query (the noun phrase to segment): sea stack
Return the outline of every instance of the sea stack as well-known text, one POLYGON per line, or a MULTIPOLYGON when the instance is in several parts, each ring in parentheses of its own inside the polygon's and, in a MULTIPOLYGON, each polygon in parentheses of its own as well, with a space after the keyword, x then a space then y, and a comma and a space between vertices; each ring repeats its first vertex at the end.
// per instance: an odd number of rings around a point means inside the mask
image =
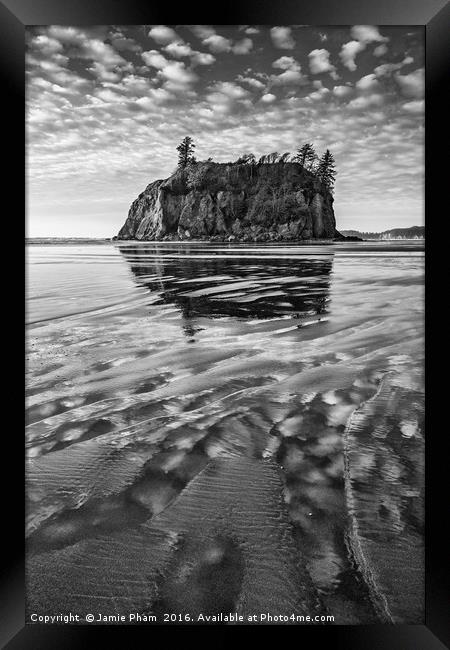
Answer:
POLYGON ((321 239, 344 239, 336 229, 332 194, 314 174, 296 162, 255 163, 251 164, 199 162, 178 170, 167 179, 153 181, 131 204, 126 221, 116 237, 120 240, 167 240, 252 241, 287 241, 321 239))

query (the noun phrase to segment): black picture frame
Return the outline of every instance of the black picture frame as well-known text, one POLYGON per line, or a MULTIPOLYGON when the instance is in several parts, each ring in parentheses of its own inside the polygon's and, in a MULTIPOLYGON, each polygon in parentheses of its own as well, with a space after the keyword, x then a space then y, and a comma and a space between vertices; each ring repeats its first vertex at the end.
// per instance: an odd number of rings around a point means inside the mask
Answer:
MULTIPOLYGON (((23 168, 24 122, 24 38, 26 26, 51 24, 74 25, 115 24, 243 24, 275 24, 336 25, 366 24, 385 25, 424 25, 426 38, 426 237, 431 241, 436 237, 430 225, 443 210, 447 183, 445 166, 440 165, 436 153, 445 143, 448 107, 445 101, 445 77, 449 60, 448 27, 450 23, 450 6, 443 0, 342 0, 338 2, 329 0, 243 0, 233 5, 229 2, 202 8, 190 2, 180 7, 158 1, 143 3, 135 0, 0 0, 0 86, 4 92, 4 129, 12 135, 13 146, 7 149, 8 164, 5 188, 16 187, 14 195, 15 221, 20 221, 20 195, 25 197, 23 168)), ((426 625, 320 626, 303 626, 294 628, 296 643, 303 645, 326 641, 333 648, 363 648, 367 650, 437 650, 449 646, 448 593, 445 589, 447 542, 442 530, 446 515, 437 496, 445 493, 447 457, 440 453, 439 435, 447 434, 440 424, 426 442, 427 487, 426 538, 426 625)), ((10 512, 5 514, 9 531, 2 536, 7 548, 2 554, 0 632, 0 644, 10 650, 65 648, 104 643, 106 634, 113 633, 115 642, 133 647, 132 634, 143 632, 147 641, 154 641, 154 627, 86 627, 25 625, 24 543, 23 538, 24 502, 23 442, 16 423, 9 441, 5 441, 5 458, 14 470, 2 492, 10 512)), ((216 644, 227 645, 244 630, 238 626, 217 628, 183 626, 179 628, 163 628, 163 643, 171 643, 168 637, 176 636, 183 645, 197 643, 200 635, 216 644)), ((430 391, 429 355, 427 341, 427 425, 438 405, 445 402, 444 389, 430 391)), ((252 637, 262 632, 268 641, 274 631, 278 642, 288 630, 282 626, 260 626, 251 630, 252 637)), ((427 255, 426 268, 427 286, 439 272, 436 257, 427 255)), ((439 328, 433 325, 433 337, 440 338, 439 328)), ((427 325, 431 315, 427 304, 427 325)), ((441 324, 442 338, 446 332, 441 324)))

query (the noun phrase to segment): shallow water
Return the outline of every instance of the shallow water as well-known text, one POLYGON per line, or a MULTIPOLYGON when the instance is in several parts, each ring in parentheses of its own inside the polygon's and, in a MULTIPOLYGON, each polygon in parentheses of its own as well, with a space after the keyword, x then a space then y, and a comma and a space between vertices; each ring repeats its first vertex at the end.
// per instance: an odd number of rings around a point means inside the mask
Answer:
POLYGON ((313 246, 139 243, 28 246, 27 455, 28 597, 32 607, 82 608, 88 597, 73 586, 88 575, 72 568, 86 561, 91 575, 105 575, 117 561, 118 546, 131 545, 124 576, 109 576, 103 588, 95 578, 96 600, 108 598, 117 611, 130 608, 130 600, 118 605, 125 581, 134 606, 158 612, 246 611, 264 606, 277 612, 330 613, 341 624, 423 620, 423 295, 424 253, 422 243, 397 241, 313 246), (137 587, 129 575, 148 562, 148 588, 137 587), (47 580, 41 578, 56 564, 67 568, 47 580))

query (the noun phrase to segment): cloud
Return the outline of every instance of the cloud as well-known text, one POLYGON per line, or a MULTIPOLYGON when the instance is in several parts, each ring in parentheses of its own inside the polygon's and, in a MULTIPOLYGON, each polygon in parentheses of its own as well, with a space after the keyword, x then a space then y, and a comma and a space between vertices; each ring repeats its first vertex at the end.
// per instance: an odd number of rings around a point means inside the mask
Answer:
POLYGON ((402 63, 385 63, 387 64, 382 64, 374 68, 374 74, 379 77, 387 75, 395 71, 400 69, 402 67, 402 63))
POLYGON ((167 90, 163 88, 157 88, 153 89, 149 89, 147 96, 137 99, 136 102, 137 105, 147 110, 153 108, 157 105, 165 103, 174 99, 174 96, 167 90))
POLYGON ((55 53, 63 51, 63 46, 57 39, 46 36, 41 34, 36 36, 32 41, 32 47, 38 49, 43 56, 48 56, 55 53))
POLYGON ((215 30, 211 26, 201 25, 191 25, 190 28, 191 30, 198 38, 202 40, 207 38, 212 35, 216 34, 215 30))
POLYGON ((425 79, 424 68, 420 68, 407 75, 396 74, 395 79, 400 88, 401 91, 404 96, 414 98, 421 98, 424 93, 424 83, 425 79))
POLYGON ((78 55, 82 58, 89 58, 103 65, 108 68, 125 64, 128 62, 121 56, 109 45, 97 39, 90 39, 83 43, 81 53, 78 55))
POLYGON ((250 35, 255 34, 261 33, 259 32, 261 31, 257 28, 253 27, 249 27, 245 29, 245 33, 250 35))
POLYGON ((123 51, 141 52, 142 48, 134 39, 125 37, 120 31, 118 31, 111 34, 110 38, 113 46, 116 50, 123 51))
POLYGON ((170 61, 157 73, 163 78, 170 82, 172 89, 176 89, 177 87, 181 90, 183 90, 193 82, 197 81, 198 77, 192 70, 187 69, 184 63, 177 61, 170 61))
POLYGON ((292 36, 291 28, 287 27, 278 26, 271 28, 270 32, 273 43, 277 48, 282 49, 294 49, 295 45, 295 42, 292 36))
POLYGON ((142 53, 142 58, 147 65, 160 69, 166 66, 168 62, 167 58, 158 51, 156 50, 147 51, 142 53))
MULTIPOLYGON (((72 27, 52 26, 48 30, 48 35, 63 44, 68 48, 67 53, 71 58, 90 59, 98 64, 105 69, 109 70, 116 67, 127 67, 130 63, 125 59, 111 46, 96 36, 96 31, 85 30, 72 27)), ((104 32, 104 28, 97 29, 104 32)))
POLYGON ((233 53, 237 55, 241 55, 248 54, 253 47, 253 41, 247 37, 234 42, 233 40, 225 37, 217 33, 212 27, 200 26, 191 26, 191 30, 202 40, 202 44, 209 48, 211 52, 218 53, 233 53))
POLYGON ((96 78, 102 81, 111 82, 118 82, 121 78, 121 74, 112 70, 108 67, 101 63, 96 60, 88 69, 96 78))
POLYGON ((270 93, 266 93, 261 97, 260 101, 264 103, 271 103, 275 101, 276 100, 276 96, 270 93))
POLYGON ((354 40, 343 44, 339 55, 344 66, 348 68, 351 71, 355 71, 357 68, 355 61, 356 55, 361 52, 365 49, 365 45, 358 41, 354 40))
POLYGON ((354 110, 365 110, 372 107, 380 106, 385 102, 382 94, 374 94, 361 96, 356 98, 352 100, 348 103, 348 108, 354 110))
POLYGON ((210 65, 214 63, 216 59, 212 54, 195 51, 193 54, 191 59, 192 65, 210 65))
POLYGON ((387 37, 383 37, 379 32, 378 27, 371 25, 354 25, 351 29, 351 36, 356 40, 362 43, 367 44, 374 42, 385 42, 389 40, 387 37))
POLYGON ((220 114, 228 114, 237 111, 249 103, 250 95, 248 91, 237 84, 230 82, 217 82, 211 86, 206 96, 210 109, 220 114))
POLYGON ((310 100, 317 101, 322 99, 327 96, 330 92, 330 90, 319 82, 321 84, 316 91, 314 91, 307 96, 310 100))
POLYGON ((404 66, 413 63, 414 59, 410 56, 406 56, 401 62, 393 63, 388 63, 382 64, 374 69, 374 72, 378 77, 388 75, 391 73, 401 69, 404 66))
POLYGON ((298 62, 292 57, 287 56, 283 56, 276 60, 272 63, 272 67, 284 70, 293 69, 299 69, 300 71, 300 66, 298 62))
POLYGON ((192 83, 198 80, 198 76, 190 69, 186 68, 184 62, 169 60, 166 57, 156 50, 147 51, 142 53, 142 57, 146 64, 159 70, 157 74, 160 79, 164 80, 166 89, 176 92, 189 90, 192 83))
POLYGON ((350 96, 353 92, 353 91, 352 87, 344 85, 337 85, 339 86, 334 86, 333 90, 333 94, 337 97, 340 98, 344 98, 350 96))
POLYGON ((202 41, 203 44, 209 47, 211 51, 215 53, 230 52, 232 48, 232 42, 228 39, 218 34, 214 34, 209 36, 202 41))
POLYGON ((190 57, 192 65, 210 65, 216 61, 215 57, 211 54, 197 51, 192 49, 192 47, 181 39, 177 37, 177 39, 169 43, 169 44, 162 48, 164 52, 175 58, 181 58, 190 57))
POLYGON ((100 98, 103 101, 107 103, 120 102, 124 97, 109 88, 102 88, 96 91, 96 97, 100 98))
POLYGON ((31 52, 27 52, 26 60, 27 70, 27 75, 33 88, 40 84, 41 89, 45 86, 47 90, 59 94, 64 94, 73 98, 83 92, 86 92, 93 82, 66 68, 69 61, 68 56, 63 56, 51 41, 53 37, 49 40, 41 39, 31 41, 31 52))
POLYGON ((280 74, 270 76, 270 80, 273 84, 280 85, 284 85, 304 83, 306 81, 306 77, 301 72, 301 66, 293 57, 283 56, 272 63, 272 67, 284 70, 284 72, 280 74))
POLYGON ((72 27, 68 27, 55 25, 51 25, 48 30, 48 35, 53 38, 67 45, 79 45, 86 39, 86 35, 79 29, 72 27))
POLYGON ((305 82, 305 77, 301 74, 300 70, 295 70, 287 70, 279 75, 272 75, 271 79, 274 84, 279 85, 299 84, 305 82))
POLYGON ((249 38, 245 38, 239 41, 238 41, 233 45, 232 50, 234 54, 242 55, 245 54, 249 53, 253 46, 253 41, 249 38))
POLYGON ((56 83, 61 83, 73 73, 65 68, 70 58, 73 59, 90 60, 91 64, 86 68, 93 76, 101 81, 109 82, 120 81, 122 74, 132 69, 132 64, 120 55, 117 50, 99 37, 106 38, 106 28, 77 29, 72 27, 50 26, 46 35, 41 35, 35 38, 37 48, 42 55, 46 55, 47 59, 41 62, 41 67, 46 69, 56 83), (63 45, 66 56, 61 55, 63 45))
POLYGON ((375 48, 373 52, 374 56, 378 57, 382 56, 388 52, 388 50, 387 46, 383 43, 375 48))
POLYGON ((247 83, 250 86, 257 89, 261 89, 265 87, 265 84, 258 80, 250 77, 246 77, 241 75, 238 75, 237 80, 243 83, 247 83))
POLYGON ((355 87, 359 90, 365 92, 374 92, 380 90, 380 85, 374 73, 363 76, 360 80, 356 82, 355 87))
POLYGON ((425 104, 424 100, 412 100, 414 101, 407 102, 402 105, 403 110, 407 111, 408 113, 419 114, 424 114, 425 104))
POLYGON ((344 66, 348 68, 351 71, 355 71, 357 67, 355 61, 356 55, 363 51, 369 43, 375 42, 379 42, 383 43, 389 40, 387 37, 383 37, 379 32, 377 26, 365 25, 356 25, 351 28, 351 35, 354 40, 348 42, 343 45, 340 52, 340 57, 344 66))
POLYGON ((170 43, 162 49, 170 55, 176 58, 180 58, 190 56, 194 53, 190 45, 180 40, 181 41, 175 41, 170 43))
POLYGON ((329 60, 330 54, 326 49, 315 49, 308 54, 310 71, 313 74, 319 74, 327 72, 331 72, 335 70, 335 67, 331 64, 329 60))
POLYGON ((132 74, 130 74, 123 77, 120 83, 114 84, 114 88, 119 91, 129 96, 135 97, 144 96, 149 93, 150 87, 150 80, 147 78, 132 74))
POLYGON ((240 99, 248 97, 248 91, 244 89, 240 86, 232 82, 217 82, 213 87, 214 90, 219 92, 230 98, 236 99, 240 99))
POLYGON ((179 40, 179 38, 175 31, 169 27, 164 25, 158 25, 151 28, 148 35, 159 44, 165 45, 175 41, 179 40))

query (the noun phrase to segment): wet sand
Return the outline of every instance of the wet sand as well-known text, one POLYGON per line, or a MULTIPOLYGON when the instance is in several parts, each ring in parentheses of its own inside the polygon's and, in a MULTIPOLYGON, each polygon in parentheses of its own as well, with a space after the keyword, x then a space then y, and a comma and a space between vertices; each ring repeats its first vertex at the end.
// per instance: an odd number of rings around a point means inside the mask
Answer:
POLYGON ((27 459, 27 609, 38 613, 100 610, 112 615, 132 611, 185 614, 266 611, 275 614, 333 614, 337 624, 423 621, 423 284, 424 260, 422 243, 402 242, 293 246, 130 243, 34 245, 28 248, 27 459))

